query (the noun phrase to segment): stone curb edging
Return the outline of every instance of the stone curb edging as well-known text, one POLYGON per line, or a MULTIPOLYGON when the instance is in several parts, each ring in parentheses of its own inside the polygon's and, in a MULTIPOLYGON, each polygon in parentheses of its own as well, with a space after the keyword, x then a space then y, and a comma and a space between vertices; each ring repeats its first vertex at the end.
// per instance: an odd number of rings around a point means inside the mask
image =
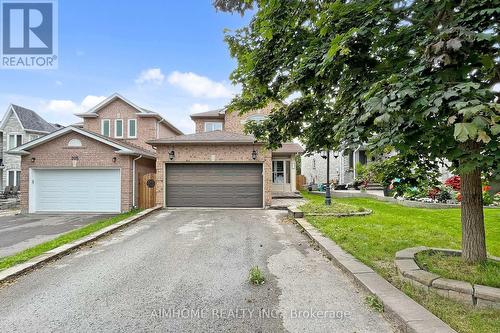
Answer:
POLYGON ((369 293, 378 297, 384 306, 384 313, 392 322, 396 323, 398 327, 402 332, 415 333, 429 333, 433 332, 438 333, 457 332, 422 306, 416 302, 379 275, 373 270, 343 250, 333 241, 325 236, 318 230, 303 218, 294 218, 296 224, 302 228, 308 237, 316 243, 321 248, 325 255, 353 279, 361 287, 369 293))
POLYGON ((0 272, 0 285, 42 265, 43 264, 56 259, 88 243, 96 240, 126 226, 130 225, 144 218, 154 212, 162 208, 161 206, 155 206, 155 207, 144 210, 135 215, 99 230, 93 233, 72 242, 59 246, 27 261, 16 265, 1 271, 0 272))
POLYGON ((289 217, 299 218, 303 218, 305 216, 326 216, 341 217, 362 216, 366 216, 372 214, 372 210, 368 209, 365 211, 360 212, 344 213, 305 213, 300 210, 296 207, 295 206, 291 206, 287 208, 289 217))
MULTIPOLYGON (((397 252, 395 259, 395 264, 401 277, 416 287, 426 291, 433 291, 442 296, 464 303, 483 308, 488 307, 500 308, 500 288, 493 287, 474 284, 468 282, 444 278, 434 273, 429 272, 420 268, 415 260, 415 256, 419 253, 425 251, 437 251, 452 255, 460 255, 462 251, 421 246, 419 247, 407 248, 397 252)), ((495 257, 490 257, 494 260, 499 260, 495 257)))

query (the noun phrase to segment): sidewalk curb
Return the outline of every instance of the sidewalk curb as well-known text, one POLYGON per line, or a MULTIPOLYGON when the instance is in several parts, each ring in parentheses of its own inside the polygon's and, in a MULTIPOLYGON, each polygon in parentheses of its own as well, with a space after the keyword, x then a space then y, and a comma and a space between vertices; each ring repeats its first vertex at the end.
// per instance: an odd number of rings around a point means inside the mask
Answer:
POLYGON ((135 215, 116 223, 106 227, 84 237, 69 243, 59 246, 27 261, 16 265, 2 271, 0 271, 0 285, 13 279, 48 262, 63 256, 80 247, 107 235, 120 229, 135 223, 156 211, 162 209, 161 205, 144 210, 135 215))
POLYGON ((329 238, 325 237, 321 232, 303 218, 295 218, 295 223, 302 228, 308 237, 318 245, 327 257, 331 260, 349 276, 354 279, 355 283, 364 289, 369 293, 378 297, 384 306, 384 315, 395 324, 402 332, 415 333, 455 333, 457 332, 430 312, 391 284, 372 269, 355 258, 344 250, 329 238))

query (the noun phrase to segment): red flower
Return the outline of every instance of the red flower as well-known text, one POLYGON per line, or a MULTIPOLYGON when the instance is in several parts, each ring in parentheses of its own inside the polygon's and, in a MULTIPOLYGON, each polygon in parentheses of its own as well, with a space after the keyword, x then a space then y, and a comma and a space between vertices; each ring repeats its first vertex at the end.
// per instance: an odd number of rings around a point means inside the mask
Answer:
POLYGON ((491 186, 487 185, 486 185, 484 186, 483 187, 483 192, 485 192, 491 190, 491 186))
POLYGON ((451 187, 456 191, 460 191, 460 176, 453 176, 445 180, 444 184, 451 187))

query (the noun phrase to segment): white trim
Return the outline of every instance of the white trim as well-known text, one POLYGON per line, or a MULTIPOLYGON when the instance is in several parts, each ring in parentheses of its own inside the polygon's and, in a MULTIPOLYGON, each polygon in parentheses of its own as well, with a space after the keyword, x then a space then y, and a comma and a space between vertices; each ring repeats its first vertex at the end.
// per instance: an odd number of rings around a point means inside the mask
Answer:
POLYGON ((219 129, 214 130, 213 128, 211 131, 207 131, 207 125, 209 124, 213 125, 214 124, 220 124, 221 126, 220 131, 222 131, 224 126, 223 122, 221 121, 215 122, 217 121, 213 121, 209 122, 204 122, 204 132, 211 132, 219 130, 219 129))
POLYGON ((114 93, 106 99, 85 113, 82 114, 84 115, 87 113, 95 113, 97 112, 104 107, 112 102, 116 99, 120 99, 134 108, 141 113, 147 113, 141 108, 124 97, 117 93, 114 93))
POLYGON ((101 122, 101 135, 109 137, 111 137, 111 119, 102 119, 101 122), (109 132, 107 136, 104 132, 104 122, 106 122, 106 120, 109 124, 108 126, 108 130, 109 132))
POLYGON ((19 124, 23 131, 26 131, 15 110, 12 104, 11 104, 8 109, 8 110, 4 116, 0 129, 3 130, 7 122, 10 117, 10 114, 14 114, 19 124))
POLYGON ((114 137, 117 138, 123 138, 124 136, 124 124, 123 119, 115 119, 114 122, 114 137), (121 123, 121 136, 118 136, 117 131, 118 126, 117 125, 118 121, 122 122, 121 123))
POLYGON ((17 136, 20 135, 21 135, 21 145, 13 147, 12 149, 17 149, 15 148, 20 147, 23 145, 24 139, 24 134, 20 132, 12 132, 8 133, 3 133, 7 135, 7 145, 6 149, 7 151, 11 149, 10 146, 10 136, 12 135, 16 136, 16 145, 17 143, 17 136))
POLYGON ((128 119, 127 126, 127 134, 128 138, 137 138, 138 131, 137 124, 137 119, 128 119), (130 124, 132 121, 135 122, 135 135, 133 136, 130 135, 130 128, 131 128, 130 124))
POLYGON ((34 178, 33 169, 29 168, 28 188, 28 196, 29 200, 28 211, 30 213, 32 213, 36 211, 35 198, 36 185, 33 178, 34 178))
POLYGON ((25 154, 26 150, 63 135, 71 131, 76 132, 84 136, 89 137, 98 141, 106 144, 120 150, 119 153, 126 154, 131 154, 135 152, 126 147, 125 147, 101 137, 90 133, 81 129, 72 126, 68 126, 59 130, 42 137, 9 151, 8 153, 13 154, 25 154))
MULTIPOLYGON (((3 170, 6 171, 7 175, 6 184, 7 182, 6 186, 20 186, 20 184, 17 184, 17 179, 16 174, 17 172, 21 172, 21 170, 19 169, 14 168, 14 169, 3 170), (14 172, 14 184, 9 184, 9 174, 10 172, 14 172)), ((18 180, 21 182, 21 179, 18 180)))

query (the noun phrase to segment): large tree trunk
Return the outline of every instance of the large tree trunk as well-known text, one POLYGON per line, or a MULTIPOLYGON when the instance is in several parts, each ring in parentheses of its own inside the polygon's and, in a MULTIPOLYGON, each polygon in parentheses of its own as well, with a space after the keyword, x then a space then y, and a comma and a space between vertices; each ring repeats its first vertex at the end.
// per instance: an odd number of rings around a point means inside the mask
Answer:
POLYGON ((461 173, 461 192, 462 196, 461 211, 462 233, 462 258, 469 263, 478 263, 487 259, 483 208, 481 177, 481 172, 478 168, 473 171, 461 173))

